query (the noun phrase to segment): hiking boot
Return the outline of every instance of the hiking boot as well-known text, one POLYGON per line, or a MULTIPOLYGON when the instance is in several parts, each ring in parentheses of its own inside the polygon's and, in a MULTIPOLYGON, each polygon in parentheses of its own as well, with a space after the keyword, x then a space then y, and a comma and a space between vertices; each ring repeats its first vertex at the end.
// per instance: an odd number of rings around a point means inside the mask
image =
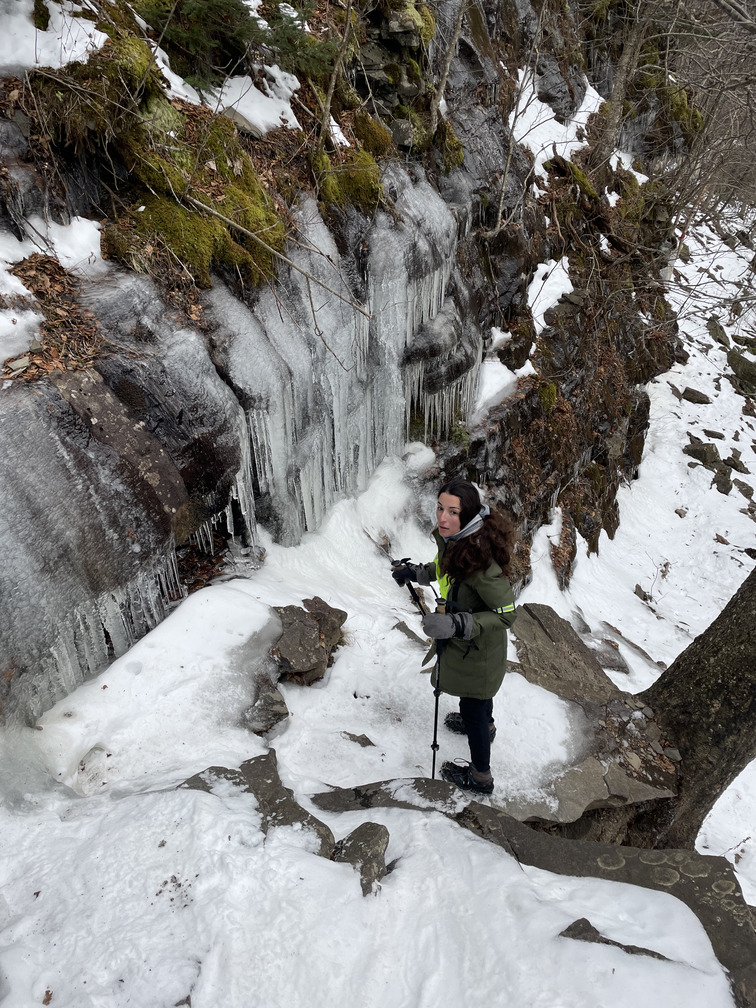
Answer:
POLYGON ((446 761, 441 768, 441 777, 461 789, 484 795, 490 795, 494 789, 494 782, 491 773, 481 774, 470 763, 446 761))
MULTIPOLYGON (((465 723, 460 713, 456 712, 449 712, 445 717, 444 724, 449 730, 455 733, 466 735, 467 731, 465 723)), ((490 739, 492 743, 496 735, 496 727, 493 721, 490 721, 489 726, 490 739)))

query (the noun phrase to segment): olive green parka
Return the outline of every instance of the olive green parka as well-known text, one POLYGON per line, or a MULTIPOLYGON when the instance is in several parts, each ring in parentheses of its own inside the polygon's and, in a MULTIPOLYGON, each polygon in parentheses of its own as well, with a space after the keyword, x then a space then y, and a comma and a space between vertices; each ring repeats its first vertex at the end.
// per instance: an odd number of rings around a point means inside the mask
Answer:
MULTIPOLYGON (((446 612, 470 612, 474 620, 471 640, 454 638, 444 641, 437 667, 441 691, 455 696, 482 699, 491 699, 500 688, 506 669, 507 647, 507 631, 514 623, 516 614, 513 591, 509 581, 495 561, 484 571, 478 571, 459 583, 440 576, 441 565, 446 549, 451 548, 437 532, 433 532, 439 550, 436 559, 425 567, 429 575, 446 589, 446 612)), ((435 644, 425 659, 425 663, 437 653, 435 644)), ((432 684, 436 685, 435 671, 432 684)))

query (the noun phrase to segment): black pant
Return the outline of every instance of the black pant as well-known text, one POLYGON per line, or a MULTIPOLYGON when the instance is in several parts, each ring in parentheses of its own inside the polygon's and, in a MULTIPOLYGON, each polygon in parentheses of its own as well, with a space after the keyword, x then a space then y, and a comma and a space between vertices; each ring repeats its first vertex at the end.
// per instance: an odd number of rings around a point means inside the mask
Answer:
POLYGON ((484 700, 464 697, 459 700, 460 714, 466 725, 472 765, 481 773, 486 773, 490 771, 490 750, 491 746, 489 725, 493 722, 493 699, 484 700))

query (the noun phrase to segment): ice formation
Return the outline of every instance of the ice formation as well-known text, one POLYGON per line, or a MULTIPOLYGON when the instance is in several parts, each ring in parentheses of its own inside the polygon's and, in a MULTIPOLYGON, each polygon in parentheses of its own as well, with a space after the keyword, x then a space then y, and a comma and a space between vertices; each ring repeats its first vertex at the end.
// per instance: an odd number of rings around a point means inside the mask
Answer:
POLYGON ((368 229, 357 215, 345 225, 352 250, 340 252, 313 199, 304 198, 296 212, 297 234, 288 251, 294 265, 248 306, 218 280, 204 305, 209 335, 179 326, 145 279, 111 270, 88 280, 83 294, 110 344, 98 367, 105 382, 95 384, 126 417, 137 411, 136 441, 155 456, 149 472, 133 453, 119 451, 119 432, 90 428, 52 385, 39 393, 19 384, 6 390, 0 401, 7 438, 0 535, 11 558, 4 568, 5 630, 0 663, 15 680, 6 716, 34 717, 120 654, 163 619, 181 593, 171 524, 181 526, 182 507, 193 522, 192 542, 211 551, 214 527, 222 525, 244 545, 254 545, 258 515, 279 542, 290 545, 321 524, 327 509, 342 496, 359 494, 384 457, 399 454, 407 438, 409 414, 422 418, 427 438, 444 435, 474 404, 482 341, 463 320, 454 291, 458 225, 454 213, 422 175, 394 166, 385 173, 384 185, 395 212, 378 211, 368 229), (183 474, 195 473, 193 498, 183 504, 160 495, 161 465, 169 488, 185 495, 183 474), (462 359, 454 358, 458 334, 466 330, 468 346, 462 359))

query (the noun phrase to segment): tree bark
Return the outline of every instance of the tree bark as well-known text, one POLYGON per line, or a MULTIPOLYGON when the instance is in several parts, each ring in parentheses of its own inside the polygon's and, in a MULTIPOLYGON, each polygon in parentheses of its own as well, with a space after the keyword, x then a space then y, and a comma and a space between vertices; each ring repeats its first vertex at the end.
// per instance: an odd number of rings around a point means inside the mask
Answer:
POLYGON ((623 115, 625 98, 630 83, 636 72, 641 48, 649 23, 641 17, 640 10, 638 10, 627 38, 624 43, 616 71, 614 83, 609 101, 609 111, 602 131, 593 150, 589 154, 588 160, 591 168, 599 174, 605 173, 609 159, 616 147, 623 115))
POLYGON ((317 156, 323 153, 326 141, 330 134, 331 105, 336 85, 347 50, 352 32, 352 0, 347 0, 345 19, 345 30, 341 45, 329 80, 329 84, 323 105, 318 143, 316 149, 317 156))
POLYGON ((638 804, 589 811, 574 823, 561 827, 562 836, 637 847, 694 849, 697 836, 710 809, 733 780, 756 756, 756 573, 754 569, 709 629, 700 634, 649 689, 638 695, 653 712, 668 741, 676 745, 681 755, 677 797, 638 804))
POLYGON ((437 129, 440 112, 440 106, 444 96, 445 89, 454 55, 461 31, 467 0, 460 0, 460 4, 453 30, 451 39, 447 47, 442 70, 430 107, 430 132, 433 136, 437 129))
MULTIPOLYGON (((678 796, 664 818, 657 812, 645 826, 653 829, 653 818, 657 820, 655 846, 693 846, 704 819, 718 798, 734 779, 756 756, 756 574, 754 570, 710 627, 694 641, 641 697, 653 710, 669 738, 674 739, 682 758, 678 796)), ((633 829, 643 824, 639 817, 633 829)))

